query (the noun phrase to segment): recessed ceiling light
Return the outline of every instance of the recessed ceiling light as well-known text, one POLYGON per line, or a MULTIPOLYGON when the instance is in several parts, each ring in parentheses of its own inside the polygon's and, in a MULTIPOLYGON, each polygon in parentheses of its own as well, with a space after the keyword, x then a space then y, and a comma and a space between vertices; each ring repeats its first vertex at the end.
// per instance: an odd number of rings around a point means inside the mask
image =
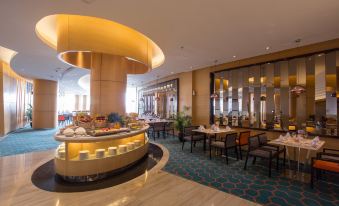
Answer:
POLYGON ((318 58, 319 57, 323 56, 323 54, 318 54, 318 58))
POLYGON ((234 55, 233 58, 236 58, 236 55, 234 55))
POLYGON ((172 74, 174 74, 173 70, 171 73, 172 74))
POLYGON ((270 64, 270 62, 266 63, 269 64, 270 64))
POLYGON ((190 69, 193 69, 193 66, 190 66, 190 69))
POLYGON ((267 45, 266 50, 269 50, 271 48, 268 46, 267 45))

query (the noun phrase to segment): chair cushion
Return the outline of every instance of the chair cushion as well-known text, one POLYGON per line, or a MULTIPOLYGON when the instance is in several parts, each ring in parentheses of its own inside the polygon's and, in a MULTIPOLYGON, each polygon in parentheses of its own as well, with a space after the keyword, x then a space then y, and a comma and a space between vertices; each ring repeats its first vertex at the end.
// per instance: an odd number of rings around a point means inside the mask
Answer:
MULTIPOLYGON (((269 158, 270 152, 270 151, 258 149, 256 149, 254 150, 249 152, 250 155, 259 157, 268 158, 269 158)), ((272 154, 272 157, 276 155, 278 153, 275 151, 271 150, 272 154)))
POLYGON ((221 148, 225 148, 225 143, 220 141, 211 141, 211 146, 221 148))
POLYGON ((321 158, 322 160, 329 161, 333 161, 339 163, 339 156, 335 156, 323 154, 322 153, 321 158))
MULTIPOLYGON (((202 135, 193 135, 193 141, 197 141, 205 139, 204 138, 204 136, 202 135)), ((191 141, 192 136, 186 136, 183 138, 187 141, 191 141)))
POLYGON ((315 160, 313 166, 315 168, 323 170, 335 172, 339 173, 339 163, 332 162, 328 161, 320 160, 315 160))
POLYGON ((277 151, 279 149, 277 147, 268 145, 264 145, 259 148, 264 148, 264 149, 277 151))

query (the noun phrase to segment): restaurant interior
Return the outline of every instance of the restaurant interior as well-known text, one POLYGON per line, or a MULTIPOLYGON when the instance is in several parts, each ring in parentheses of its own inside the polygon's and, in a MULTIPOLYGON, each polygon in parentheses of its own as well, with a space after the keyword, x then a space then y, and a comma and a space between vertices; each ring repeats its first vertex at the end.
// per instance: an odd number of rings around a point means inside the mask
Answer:
POLYGON ((102 1, 98 0, 54 1, 34 0, 30 1, 6 0, 0 3, 0 26, 2 30, 0 37, 0 205, 59 205, 222 205, 253 206, 262 205, 339 206, 339 88, 339 2, 334 0, 314 1, 289 1, 274 2, 267 0, 253 2, 228 0, 224 1, 102 1))

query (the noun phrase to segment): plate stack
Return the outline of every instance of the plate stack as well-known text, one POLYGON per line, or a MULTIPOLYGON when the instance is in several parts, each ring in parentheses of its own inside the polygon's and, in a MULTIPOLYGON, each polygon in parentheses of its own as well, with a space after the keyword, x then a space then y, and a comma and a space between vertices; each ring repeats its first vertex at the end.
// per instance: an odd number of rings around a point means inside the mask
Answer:
POLYGON ((96 158, 103 158, 105 155, 105 149, 97 149, 95 150, 96 158))
POLYGON ((119 153, 122 154, 127 152, 127 145, 119 145, 119 153))
POLYGON ((82 150, 80 151, 79 152, 79 160, 87 160, 89 157, 89 151, 87 150, 82 150))
POLYGON ((141 141, 139 140, 134 140, 134 143, 135 147, 140 147, 141 145, 141 141))
POLYGON ((113 156, 117 155, 118 153, 117 147, 109 147, 108 150, 108 155, 113 156))
POLYGON ((128 151, 129 151, 133 150, 135 146, 134 147, 134 142, 129 142, 128 144, 127 142, 127 147, 128 151))

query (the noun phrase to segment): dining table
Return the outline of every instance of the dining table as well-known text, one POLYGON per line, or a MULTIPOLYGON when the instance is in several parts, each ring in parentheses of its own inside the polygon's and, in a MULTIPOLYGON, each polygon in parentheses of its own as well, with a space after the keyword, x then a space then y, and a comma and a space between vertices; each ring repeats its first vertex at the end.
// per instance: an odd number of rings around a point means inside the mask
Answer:
POLYGON ((201 133, 205 134, 204 142, 204 146, 203 147, 205 152, 206 150, 206 142, 207 138, 208 138, 210 142, 211 136, 212 138, 214 135, 215 139, 218 134, 227 134, 236 132, 235 130, 231 129, 222 129, 218 128, 220 129, 197 129, 191 130, 194 132, 201 133))
POLYGON ((297 161, 297 172, 301 171, 300 170, 300 158, 301 150, 307 150, 306 156, 305 158, 304 165, 309 164, 310 160, 310 155, 311 151, 317 151, 321 149, 324 146, 325 142, 320 140, 314 144, 312 144, 312 139, 301 138, 293 137, 288 137, 286 138, 280 138, 269 141, 269 144, 271 144, 279 146, 284 146, 286 149, 286 154, 288 158, 289 167, 291 167, 290 160, 291 160, 288 149, 289 147, 293 148, 294 156, 294 161, 297 161), (297 152, 298 150, 298 155, 296 154, 297 152))

